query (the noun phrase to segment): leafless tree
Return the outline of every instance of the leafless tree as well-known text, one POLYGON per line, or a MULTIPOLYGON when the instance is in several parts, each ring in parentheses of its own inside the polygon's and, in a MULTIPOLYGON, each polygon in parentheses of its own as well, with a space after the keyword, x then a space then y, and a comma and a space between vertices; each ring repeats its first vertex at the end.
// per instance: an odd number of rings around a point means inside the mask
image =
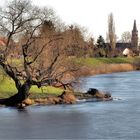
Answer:
POLYGON ((124 32, 123 32, 121 36, 121 42, 128 43, 132 42, 131 41, 131 33, 128 31, 124 32))
POLYGON ((8 98, 4 99, 0 99, 0 104, 5 104, 11 106, 16 105, 20 103, 29 96, 30 88, 34 85, 40 87, 44 85, 57 85, 66 87, 69 84, 62 82, 63 73, 67 73, 68 69, 69 68, 61 67, 58 72, 57 65, 58 67, 58 63, 57 63, 60 58, 60 51, 58 51, 58 47, 56 42, 63 38, 59 35, 54 35, 53 33, 51 37, 47 37, 40 32, 44 24, 47 24, 46 21, 50 21, 54 17, 52 10, 48 9, 41 9, 32 5, 30 1, 26 0, 12 0, 3 10, 1 7, 0 16, 0 34, 6 38, 6 44, 2 51, 0 55, 0 65, 8 76, 12 78, 18 91, 18 93, 8 98), (10 63, 11 54, 15 53, 17 56, 17 50, 21 52, 19 53, 20 57, 21 64, 17 66, 18 65, 14 63, 10 63), (44 56, 48 56, 48 53, 51 61, 47 62, 47 66, 42 64, 45 59, 44 56), (49 51, 51 47, 55 47, 50 51, 51 53, 47 52, 46 49, 47 47, 49 51), (14 48, 15 52, 12 52, 12 48, 14 48), (43 55, 44 51, 47 54, 43 55), (56 71, 57 68, 57 72, 56 71))
POLYGON ((113 51, 115 49, 116 45, 116 38, 115 29, 115 25, 113 15, 111 12, 108 17, 108 37, 107 37, 109 40, 110 45, 113 51))
POLYGON ((69 56, 76 56, 74 57, 83 56, 86 52, 86 51, 88 44, 89 43, 85 42, 83 33, 82 32, 79 26, 75 25, 72 25, 70 26, 64 30, 63 35, 64 39, 62 43, 63 48, 65 49, 65 53, 69 56))

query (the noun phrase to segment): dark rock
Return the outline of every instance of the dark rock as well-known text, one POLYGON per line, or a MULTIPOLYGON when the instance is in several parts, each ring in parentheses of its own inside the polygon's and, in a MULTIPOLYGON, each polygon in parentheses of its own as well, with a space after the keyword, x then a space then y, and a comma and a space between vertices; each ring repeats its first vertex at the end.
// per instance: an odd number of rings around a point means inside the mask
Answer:
POLYGON ((100 98, 104 98, 104 93, 103 93, 98 90, 94 88, 90 88, 87 92, 86 94, 89 94, 93 96, 91 97, 100 98))
POLYGON ((95 94, 99 92, 98 90, 94 88, 90 88, 87 92, 87 94, 95 95, 95 94))
POLYGON ((88 98, 93 98, 104 99, 102 100, 106 99, 104 100, 108 99, 112 99, 111 94, 107 92, 102 92, 97 89, 93 88, 91 88, 86 92, 85 96, 86 98, 88 94, 89 95, 91 96, 88 96, 88 98))

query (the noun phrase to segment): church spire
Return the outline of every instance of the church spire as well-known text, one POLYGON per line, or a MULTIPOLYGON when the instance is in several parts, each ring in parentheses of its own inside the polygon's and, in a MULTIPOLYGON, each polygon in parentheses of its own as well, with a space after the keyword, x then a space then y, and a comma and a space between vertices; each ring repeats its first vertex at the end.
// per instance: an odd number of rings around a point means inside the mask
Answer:
POLYGON ((138 32, 136 24, 136 20, 134 20, 133 28, 132 33, 131 43, 133 50, 139 50, 138 43, 138 32))
POLYGON ((137 32, 136 20, 134 20, 133 31, 133 32, 137 32))

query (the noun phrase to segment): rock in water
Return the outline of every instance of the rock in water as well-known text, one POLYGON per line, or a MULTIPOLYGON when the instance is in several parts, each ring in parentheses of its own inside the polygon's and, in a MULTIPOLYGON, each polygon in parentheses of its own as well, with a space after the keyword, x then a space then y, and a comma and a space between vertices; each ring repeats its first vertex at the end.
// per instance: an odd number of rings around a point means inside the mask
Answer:
POLYGON ((94 98, 97 98, 105 100, 112 100, 111 94, 107 92, 102 92, 94 88, 90 88, 87 92, 86 94, 90 95, 94 98))
POLYGON ((98 90, 94 88, 90 88, 87 92, 87 94, 95 95, 95 94, 99 92, 98 90))
POLYGON ((87 92, 87 94, 89 94, 96 98, 104 98, 104 94, 98 90, 94 88, 90 88, 87 92))

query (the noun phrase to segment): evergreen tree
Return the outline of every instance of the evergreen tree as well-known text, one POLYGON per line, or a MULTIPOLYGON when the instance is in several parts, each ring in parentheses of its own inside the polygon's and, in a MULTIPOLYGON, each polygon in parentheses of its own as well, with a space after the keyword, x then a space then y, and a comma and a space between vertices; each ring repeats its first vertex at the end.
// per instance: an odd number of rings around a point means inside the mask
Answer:
POLYGON ((97 40, 97 47, 100 48, 106 48, 106 46, 103 36, 102 38, 101 34, 97 40))

